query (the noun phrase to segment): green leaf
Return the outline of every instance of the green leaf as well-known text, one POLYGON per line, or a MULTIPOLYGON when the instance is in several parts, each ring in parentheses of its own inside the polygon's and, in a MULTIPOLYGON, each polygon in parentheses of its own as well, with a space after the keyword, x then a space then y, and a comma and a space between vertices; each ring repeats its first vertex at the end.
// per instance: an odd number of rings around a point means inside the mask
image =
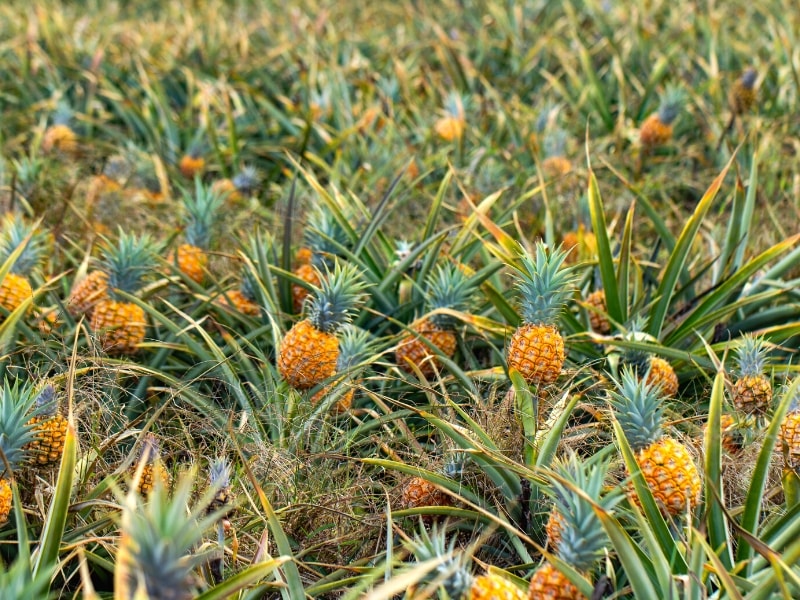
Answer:
POLYGON ((589 177, 589 187, 588 194, 592 228, 596 238, 599 267, 603 287, 605 291, 607 312, 611 319, 619 323, 626 321, 622 302, 627 300, 620 297, 620 288, 616 278, 613 255, 606 222, 605 211, 594 172, 590 170, 589 177))
POLYGON ((710 400, 708 422, 706 428, 704 444, 705 452, 705 482, 704 486, 706 514, 709 541, 712 548, 721 553, 720 558, 727 571, 733 569, 733 561, 727 523, 721 506, 722 480, 721 455, 721 414, 724 394, 725 374, 721 369, 715 377, 710 400))

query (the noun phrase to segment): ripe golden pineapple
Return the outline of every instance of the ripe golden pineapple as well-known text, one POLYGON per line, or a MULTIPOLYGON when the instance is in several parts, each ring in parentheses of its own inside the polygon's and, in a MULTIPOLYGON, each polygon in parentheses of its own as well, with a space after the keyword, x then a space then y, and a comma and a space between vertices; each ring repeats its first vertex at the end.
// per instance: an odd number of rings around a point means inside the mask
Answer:
POLYGON ((45 131, 42 140, 42 151, 47 154, 55 153, 72 159, 76 158, 79 153, 78 137, 71 125, 73 114, 69 106, 64 103, 59 103, 53 118, 53 122, 45 131))
MULTIPOLYGON (((0 304, 7 312, 12 312, 26 301, 33 298, 33 289, 29 278, 35 268, 40 265, 45 247, 46 235, 33 225, 28 224, 18 216, 8 214, 3 221, 3 228, 0 234, 0 265, 6 263, 10 258, 13 252, 23 246, 22 251, 11 266, 5 277, 0 284, 0 304)), ((0 321, 5 319, 0 314, 0 321)))
POLYGON ((586 231, 585 227, 581 223, 576 230, 566 232, 563 237, 561 247, 568 253, 564 262, 568 265, 573 265, 579 262, 584 261, 593 260, 597 254, 597 244, 596 237, 591 231, 586 231))
POLYGON ((607 310, 604 290, 600 289, 593 292, 587 296, 585 303, 592 310, 588 310, 591 328, 597 333, 606 334, 610 333, 611 329, 611 324, 606 314, 607 310))
POLYGON ((27 447, 30 457, 37 466, 46 466, 59 462, 62 457, 68 425, 68 421, 59 411, 55 388, 49 383, 36 397, 35 405, 37 409, 37 415, 31 418, 27 424, 33 427, 33 439, 27 447))
POLYGON ((207 252, 210 246, 213 227, 218 217, 218 213, 223 203, 223 198, 196 178, 194 194, 183 193, 183 202, 186 213, 184 230, 185 242, 178 247, 173 258, 180 271, 197 283, 202 283, 206 275, 209 260, 207 252))
POLYGON ((447 97, 444 116, 438 119, 434 125, 434 131, 437 136, 443 140, 449 142, 462 140, 466 124, 464 107, 464 103, 459 94, 452 92, 447 97))
POLYGON ((246 266, 242 268, 240 284, 239 288, 227 291, 217 299, 219 305, 232 308, 243 314, 253 317, 258 317, 261 313, 261 308, 257 301, 256 284, 255 277, 246 266))
MULTIPOLYGON (((605 533, 591 503, 575 493, 574 488, 581 490, 607 511, 620 500, 621 496, 614 488, 604 494, 604 483, 609 465, 595 457, 583 462, 571 451, 566 458, 556 463, 548 492, 553 499, 553 509, 546 527, 550 548, 557 556, 580 572, 588 575, 593 564, 603 552, 606 542, 605 533)), ((548 600, 553 599, 572 600, 584 599, 577 587, 550 563, 544 563, 532 576, 528 592, 528 600, 548 600)))
POLYGON ((736 348, 736 357, 738 368, 738 376, 733 387, 732 402, 736 409, 745 414, 766 415, 772 401, 772 386, 770 381, 763 373, 766 362, 766 355, 767 349, 762 338, 747 334, 742 337, 741 345, 736 348))
POLYGON ((650 115, 642 124, 640 130, 640 141, 644 149, 648 150, 665 144, 672 139, 673 129, 673 123, 679 114, 685 99, 685 95, 682 89, 678 87, 668 86, 661 99, 658 111, 650 115))
POLYGON ((800 396, 796 395, 791 401, 787 412, 781 424, 779 437, 784 457, 786 468, 790 469, 800 474, 800 396))
POLYGON ((5 457, 5 462, 0 462, 0 526, 7 521, 12 505, 12 489, 9 481, 14 471, 21 467, 29 458, 28 448, 34 440, 34 424, 29 421, 38 416, 41 408, 36 406, 36 399, 37 395, 31 384, 22 384, 18 381, 11 383, 4 378, 0 398, 0 449, 5 457), (7 472, 6 461, 12 472, 7 472))
POLYGON ((184 177, 190 180, 201 174, 205 167, 205 160, 202 154, 202 150, 199 144, 193 143, 186 154, 181 157, 179 163, 179 170, 184 177))
MULTIPOLYGON (((674 369, 668 361, 641 349, 626 349, 623 355, 623 363, 629 365, 639 377, 643 377, 650 386, 657 386, 661 388, 661 393, 667 398, 673 398, 677 395, 679 388, 679 381, 674 369)), ((656 342, 655 338, 644 332, 645 322, 641 316, 636 316, 625 336, 627 340, 637 342, 656 342)))
POLYGON ((526 593, 509 580, 494 572, 476 576, 471 573, 467 565, 467 558, 464 554, 455 552, 455 537, 448 544, 445 530, 439 530, 434 524, 429 531, 423 526, 417 536, 405 545, 420 563, 436 559, 442 559, 441 563, 424 577, 423 582, 438 581, 450 600, 526 600, 526 593))
POLYGON ((127 180, 131 176, 132 166, 128 160, 123 156, 119 155, 110 156, 105 164, 101 173, 95 176, 90 180, 86 194, 86 209, 90 216, 97 203, 107 196, 118 194, 127 180))
POLYGON ((617 390, 611 392, 610 403, 614 410, 618 421, 634 453, 643 476, 657 503, 665 514, 674 516, 681 515, 699 503, 702 483, 696 466, 687 448, 675 439, 664 436, 662 429, 665 418, 664 394, 661 388, 641 379, 631 367, 627 366, 623 368, 621 380, 617 384, 617 390))
POLYGON ((73 285, 71 292, 67 301, 67 309, 74 318, 83 315, 90 317, 95 305, 102 299, 107 298, 108 288, 108 276, 106 272, 100 269, 91 271, 83 278, 73 285))
MULTIPOLYGON (((417 367, 423 375, 428 376, 441 369, 442 365, 438 358, 438 353, 451 359, 457 347, 457 338, 455 330, 459 320, 451 315, 434 313, 419 320, 412 324, 399 343, 395 353, 395 358, 399 368, 411 373, 417 367), (434 351, 428 343, 439 351, 434 351)), ((471 296, 475 288, 475 281, 468 276, 460 266, 448 263, 444 265, 437 265, 426 278, 425 301, 425 308, 428 312, 443 309, 462 312, 468 308, 471 296)))
POLYGON ((104 351, 114 355, 133 354, 144 340, 147 326, 146 314, 143 308, 127 299, 122 294, 135 294, 142 286, 143 280, 154 267, 153 243, 150 237, 146 235, 138 236, 121 232, 115 245, 107 239, 102 249, 102 259, 101 266, 107 277, 107 296, 99 300, 95 305, 91 315, 91 327, 95 332, 104 351))
POLYGON ((728 98, 732 113, 734 117, 741 115, 751 109, 755 102, 756 98, 755 84, 758 77, 758 72, 752 67, 746 69, 736 81, 730 91, 728 98))
POLYGON ((399 509, 413 509, 423 507, 440 507, 452 505, 452 500, 450 496, 428 480, 421 476, 412 476, 404 481, 400 487, 400 494, 398 500, 399 509))
POLYGON ((558 178, 568 174, 572 169, 571 161, 566 156, 566 147, 568 138, 568 134, 562 129, 557 127, 545 134, 542 146, 544 158, 541 165, 544 176, 550 179, 558 178))
POLYGON ((351 320, 353 313, 363 300, 362 291, 365 287, 360 274, 355 266, 337 264, 332 272, 328 272, 321 282, 320 287, 315 290, 308 304, 308 317, 294 325, 284 337, 278 355, 277 366, 282 376, 290 386, 299 390, 308 389, 335 375, 339 353, 338 331, 351 320))
POLYGON ((661 387, 662 392, 665 397, 670 398, 676 397, 679 388, 679 384, 677 376, 673 368, 668 361, 660 357, 652 356, 649 362, 649 370, 645 381, 651 385, 661 387))
POLYGON ((507 348, 508 369, 516 369, 529 384, 546 385, 553 383, 559 376, 565 359, 563 338, 556 325, 562 309, 572 291, 574 276, 571 268, 564 268, 565 252, 559 248, 549 252, 543 243, 537 242, 534 257, 525 252, 521 257, 521 267, 515 267, 518 277, 518 288, 521 294, 521 314, 524 322, 512 335, 507 348))
MULTIPOLYGON (((740 419, 738 415, 725 413, 721 415, 720 421, 721 447, 731 456, 738 456, 742 451, 752 440, 752 423, 746 420, 740 419)), ((705 423, 703 429, 703 438, 705 438, 707 428, 709 424, 705 423)))
POLYGON ((135 481, 136 489, 140 496, 147 498, 159 481, 163 488, 167 488, 170 483, 170 477, 169 473, 162 463, 160 456, 160 445, 158 440, 154 434, 149 433, 145 436, 137 463, 132 466, 129 471, 130 478, 134 479, 140 463, 144 463, 139 480, 135 481))

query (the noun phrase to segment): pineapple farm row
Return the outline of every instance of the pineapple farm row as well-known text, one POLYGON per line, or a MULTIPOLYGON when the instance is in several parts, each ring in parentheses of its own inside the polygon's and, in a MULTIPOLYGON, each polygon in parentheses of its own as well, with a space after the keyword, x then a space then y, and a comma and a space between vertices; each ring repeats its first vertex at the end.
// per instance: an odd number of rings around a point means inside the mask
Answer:
POLYGON ((0 596, 12 598, 401 599, 797 598, 800 594, 800 389, 796 357, 800 343, 800 76, 800 14, 785 0, 758 3, 477 1, 372 3, 304 1, 288 7, 268 2, 90 2, 85 6, 45 0, 0 6, 0 206, 0 596))

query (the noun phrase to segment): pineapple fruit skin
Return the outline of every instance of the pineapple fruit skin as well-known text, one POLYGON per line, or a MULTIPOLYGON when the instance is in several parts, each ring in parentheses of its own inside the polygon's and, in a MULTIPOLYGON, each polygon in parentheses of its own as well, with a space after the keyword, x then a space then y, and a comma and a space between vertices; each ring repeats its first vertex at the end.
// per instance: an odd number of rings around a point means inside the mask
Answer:
MULTIPOLYGON (((355 389, 351 386, 345 393, 341 395, 335 404, 331 407, 330 412, 336 415, 342 414, 346 412, 351 408, 355 394, 355 389)), ((342 382, 338 382, 325 387, 312 396, 310 400, 312 405, 316 405, 320 402, 327 396, 335 391, 337 385, 338 385, 342 382)))
POLYGON ((260 307, 249 299, 239 290, 228 290, 223 297, 222 295, 218 301, 223 306, 231 306, 243 314, 255 317, 260 314, 260 307))
POLYGON ((12 506, 12 489, 6 478, 0 478, 0 525, 4 524, 8 519, 12 506))
POLYGON ((528 593, 527 600, 584 600, 585 596, 559 571, 549 563, 545 563, 535 572, 531 578, 528 593))
MULTIPOLYGON (((320 286, 320 279, 318 271, 309 263, 303 263, 294 270, 295 275, 307 283, 313 286, 320 286)), ((310 293, 308 289, 298 284, 292 284, 291 288, 292 296, 293 308, 296 314, 302 312, 304 302, 310 293)))
POLYGON ((602 313, 606 313, 606 303, 604 290, 596 290, 589 295, 586 299, 586 304, 596 309, 601 312, 589 311, 590 324, 593 330, 602 334, 608 334, 611 330, 611 324, 607 317, 602 313))
POLYGON ((67 419, 58 413, 50 417, 35 417, 28 422, 34 426, 34 440, 28 445, 28 450, 32 456, 34 463, 38 466, 46 466, 57 463, 62 457, 68 424, 67 419))
POLYGON ((686 447, 678 441, 671 438, 662 438, 638 452, 636 458, 643 476, 657 503, 668 514, 674 516, 680 515, 699 503, 702 485, 696 466, 686 447))
POLYGON ((793 411, 786 415, 780 427, 780 439, 783 446, 786 462, 786 466, 796 471, 800 468, 800 411, 793 411))
MULTIPOLYGON (((137 486, 137 492, 143 497, 147 497, 152 491, 155 486, 159 479, 165 488, 169 486, 170 480, 169 474, 165 467, 159 462, 151 462, 144 467, 137 486)), ((131 475, 135 472, 136 466, 134 465, 131 475)))
POLYGON ((434 125, 434 131, 438 137, 445 141, 450 142, 459 140, 463 137, 465 126, 464 120, 455 116, 447 116, 438 120, 434 125))
POLYGON ((199 284, 204 281, 206 272, 208 267, 209 258, 204 250, 196 246, 187 243, 183 243, 177 249, 175 255, 175 261, 180 271, 192 280, 199 284))
POLYGON ((98 270, 94 270, 89 273, 80 281, 74 285, 67 302, 67 307, 70 313, 75 317, 82 315, 86 315, 90 316, 95 305, 101 300, 107 298, 108 288, 108 276, 104 271, 98 270))
POLYGON ((10 312, 14 310, 18 307, 25 301, 33 296, 33 291, 30 282, 24 277, 15 273, 9 272, 0 284, 0 305, 10 312))
POLYGON ((314 328, 309 320, 305 319, 294 325, 287 333, 281 345, 278 361, 278 368, 285 381, 294 388, 300 390, 311 388, 335 374, 339 351, 337 337, 314 328))
POLYGON ((429 506, 451 506, 452 504, 450 497, 432 483, 420 476, 413 476, 404 483, 402 487, 399 502, 402 509, 411 509, 429 506))
POLYGON ((650 369, 646 381, 649 385, 656 386, 660 386, 662 394, 668 398, 672 398, 676 397, 679 387, 678 377, 669 362, 662 358, 653 356, 650 361, 650 369))
POLYGON ((762 375, 749 375, 738 378, 733 387, 732 402, 737 410, 746 414, 757 414, 762 415, 766 414, 772 399, 772 387, 769 379, 762 375))
POLYGON ((549 515, 548 519, 545 525, 545 530, 548 542, 552 552, 556 550, 558 546, 565 526, 565 522, 564 518, 556 508, 553 508, 549 515))
POLYGON ((643 147, 648 149, 663 145, 672 140, 673 128, 672 124, 665 124, 661 119, 657 112, 649 116, 642 124, 640 131, 640 140, 643 147))
POLYGON ((549 156, 542 163, 542 170, 545 176, 549 178, 554 178, 561 177, 570 173, 572 169, 572 164, 570 160, 563 156, 549 156))
POLYGON ((517 369, 528 384, 547 385, 555 382, 561 372, 565 358, 563 337, 554 325, 526 324, 517 329, 512 336, 508 347, 507 356, 508 369, 517 369))
POLYGON ((179 170, 184 177, 188 179, 193 179, 194 177, 202 172, 205 166, 205 160, 199 156, 195 156, 191 154, 187 154, 182 157, 179 163, 179 170))
POLYGON ((140 306, 127 302, 120 302, 108 299, 100 302, 95 306, 91 319, 91 327, 97 334, 103 350, 111 354, 117 355, 134 354, 145 338, 147 324, 145 312, 140 306))
POLYGON ((76 133, 68 126, 64 124, 56 124, 47 128, 42 139, 42 151, 46 153, 56 152, 71 158, 77 157, 78 153, 78 142, 76 133))
POLYGON ((526 596, 522 590, 511 582, 496 575, 490 574, 486 574, 475 577, 468 595, 469 600, 525 600, 526 596))
POLYGON ((409 333, 401 340, 396 351, 396 361, 400 368, 407 372, 413 372, 412 365, 416 365, 425 376, 433 375, 436 368, 441 369, 441 362, 426 344, 420 338, 424 337, 449 358, 454 355, 457 345, 456 335, 452 332, 443 329, 426 319, 411 326, 413 333, 409 333))

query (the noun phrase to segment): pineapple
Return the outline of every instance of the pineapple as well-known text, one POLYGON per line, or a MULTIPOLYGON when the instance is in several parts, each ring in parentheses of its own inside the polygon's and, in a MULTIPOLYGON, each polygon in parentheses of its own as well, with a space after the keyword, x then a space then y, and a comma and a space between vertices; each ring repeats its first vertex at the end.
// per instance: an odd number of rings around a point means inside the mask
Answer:
POLYGON ((223 202, 223 198, 196 178, 194 195, 187 193, 183 194, 183 201, 186 212, 184 233, 186 241, 178 247, 174 255, 174 260, 181 272, 198 284, 202 283, 205 278, 209 260, 207 253, 210 245, 212 230, 223 202))
POLYGON ((112 354, 133 354, 144 340, 147 326, 145 311, 138 305, 126 299, 121 293, 134 294, 141 288, 144 278, 154 266, 153 243, 150 237, 146 235, 138 236, 121 232, 115 245, 107 240, 102 250, 102 269, 107 277, 107 295, 96 302, 91 314, 91 327, 96 333, 103 349, 112 354))
POLYGON ((751 109, 755 102, 756 98, 755 84, 758 77, 758 72, 752 67, 746 69, 736 81, 733 86, 729 94, 728 100, 732 111, 733 117, 741 115, 751 109))
POLYGON ((587 296, 585 303, 589 309, 589 316, 591 328, 596 332, 605 335, 611 333, 611 324, 606 314, 607 309, 606 304, 605 294, 604 290, 600 289, 593 292, 587 296))
POLYGON ((507 348, 508 369, 517 369, 528 384, 545 385, 553 383, 560 374, 565 359, 563 338, 556 325, 561 311, 572 290, 574 279, 573 270, 562 267, 567 253, 558 248, 549 252, 543 243, 537 242, 534 257, 527 253, 522 254, 522 267, 515 267, 518 274, 518 288, 522 295, 521 310, 524 323, 513 333, 507 348))
POLYGON ((9 481, 12 475, 7 469, 6 464, 13 471, 22 465, 28 458, 28 448, 35 438, 34 425, 30 420, 39 416, 40 409, 36 404, 37 395, 31 385, 17 382, 12 384, 4 378, 2 390, 0 390, 0 450, 6 461, 0 461, 0 525, 4 524, 8 519, 12 504, 12 489, 9 481))
POLYGON ((42 141, 42 151, 47 154, 56 153, 71 159, 77 158, 79 152, 78 137, 71 125, 73 119, 73 115, 72 111, 66 103, 60 102, 53 117, 53 123, 45 130, 42 141))
POLYGON ((545 176, 550 179, 561 177, 568 174, 572 169, 572 165, 570 161, 566 156, 567 133, 562 128, 557 128, 546 134, 543 143, 544 160, 542 162, 542 170, 545 176))
POLYGON ((634 453, 642 474, 657 503, 665 514, 674 516, 681 515, 699 503, 701 490, 701 480, 696 466, 686 446, 674 439, 663 435, 665 416, 663 388, 638 377, 633 368, 625 366, 623 370, 621 380, 617 382, 617 391, 611 392, 610 403, 615 412, 618 421, 634 453))
POLYGON ((452 506, 452 501, 451 497, 434 484, 421 476, 417 475, 408 478, 401 484, 398 504, 401 509, 413 509, 423 507, 437 507, 452 506))
POLYGON ((29 278, 34 269, 40 265, 45 248, 45 234, 32 225, 28 224, 19 217, 8 214, 4 220, 2 234, 0 234, 0 264, 5 264, 19 247, 24 247, 0 284, 0 305, 9 312, 13 311, 33 296, 33 289, 29 278))
POLYGON ((292 283, 292 297, 294 313, 302 312, 304 302, 309 295, 311 287, 317 287, 321 284, 319 274, 327 269, 332 268, 335 257, 342 255, 342 251, 350 245, 347 233, 341 226, 332 212, 322 205, 318 205, 308 216, 303 235, 305 247, 311 252, 310 260, 301 262, 292 273, 309 285, 305 286, 296 283, 292 283))
POLYGON ((678 115, 685 100, 685 93, 680 87, 668 86, 661 99, 658 111, 650 115, 642 124, 640 131, 640 139, 643 149, 648 150, 665 144, 671 140, 673 132, 673 124, 678 115))
POLYGON ((780 440, 785 460, 786 467, 797 473, 800 472, 800 396, 795 396, 791 401, 787 412, 781 424, 780 431, 780 440))
POLYGON ((132 166, 126 157, 119 155, 114 155, 109 158, 100 174, 93 177, 89 183, 86 196, 87 211, 91 211, 95 205, 103 196, 120 192, 124 184, 131 175, 132 166))
POLYGON ((257 301, 255 277, 246 266, 242 268, 240 287, 237 289, 229 290, 218 298, 218 302, 221 306, 233 308, 241 313, 255 318, 261 314, 261 308, 257 301))
POLYGON ((525 592, 507 579, 494 572, 476 576, 470 572, 465 555, 455 553, 455 537, 448 545, 445 532, 433 526, 430 533, 424 526, 412 541, 406 542, 406 546, 419 562, 438 559, 442 562, 424 578, 425 582, 436 581, 441 582, 441 587, 449 600, 526 600, 525 592))
POLYGON ((736 348, 736 357, 738 368, 738 376, 733 387, 732 402, 736 409, 745 414, 755 414, 761 416, 766 415, 772 400, 772 386, 769 379, 763 373, 766 360, 765 356, 767 349, 762 338, 751 335, 744 334, 741 345, 736 348))
POLYGON ((253 167, 245 166, 232 179, 226 178, 215 181, 212 185, 212 191, 219 195, 223 196, 226 203, 231 204, 237 204, 250 197, 255 193, 260 183, 260 177, 257 170, 253 167))
POLYGON ((232 499, 230 482, 231 468, 230 464, 226 458, 222 457, 210 464, 209 469, 209 487, 215 491, 214 495, 206 510, 206 514, 217 513, 217 515, 224 517, 230 509, 232 499))
MULTIPOLYGON (((600 463, 595 459, 585 462, 580 461, 573 452, 568 457, 555 466, 556 477, 552 479, 549 493, 553 496, 554 503, 547 529, 549 546, 557 556, 580 572, 588 574, 593 564, 603 551, 607 540, 604 531, 591 503, 573 492, 576 487, 584 492, 604 509, 608 510, 619 501, 621 495, 613 491, 603 495, 604 483, 608 468, 606 463, 600 463)), ((528 600, 580 600, 585 598, 579 591, 577 587, 550 563, 545 563, 533 575, 530 582, 528 600)))
POLYGON ((167 488, 170 482, 170 476, 163 464, 160 457, 160 445, 158 440, 154 434, 148 433, 145 437, 143 442, 138 461, 130 469, 129 474, 133 481, 136 491, 143 497, 147 497, 155 488, 159 486, 167 488), (135 479, 137 471, 140 463, 144 463, 138 480, 135 479))
POLYGON ((37 466, 46 466, 59 462, 63 453, 68 423, 67 419, 59 412, 55 388, 48 383, 36 397, 35 405, 38 414, 28 421, 28 425, 32 425, 34 438, 26 448, 32 459, 37 466))
MULTIPOLYGON (((733 456, 739 455, 745 447, 752 443, 754 423, 748 419, 742 419, 738 414, 732 414, 726 413, 721 415, 720 422, 721 445, 728 455, 733 456)), ((705 423, 703 429, 703 439, 705 439, 706 431, 709 423, 705 423)))
MULTIPOLYGON (((679 381, 673 368, 667 360, 640 349, 627 349, 623 354, 624 363, 632 367, 635 373, 640 377, 644 377, 646 382, 651 385, 660 387, 663 395, 667 398, 675 398, 679 389, 679 381)), ((631 341, 655 341, 653 337, 644 332, 644 320, 640 317, 636 317, 630 327, 625 337, 631 341)))
POLYGON ((665 397, 669 398, 673 398, 677 396, 679 385, 677 376, 671 364, 665 359, 655 356, 651 356, 649 363, 650 367, 646 379, 649 384, 660 387, 665 397))
POLYGON ((335 382, 325 387, 311 397, 311 403, 315 405, 339 387, 347 384, 348 389, 341 395, 331 410, 336 414, 342 414, 351 408, 356 389, 355 386, 363 371, 365 363, 376 350, 377 345, 370 332, 348 323, 343 327, 340 335, 339 350, 336 367, 337 375, 343 376, 335 382))
MULTIPOLYGON (((429 376, 443 367, 437 357, 439 352, 450 359, 454 354, 457 346, 457 337, 455 330, 458 319, 448 314, 432 314, 421 319, 412 324, 399 343, 395 355, 397 364, 406 372, 412 372, 417 367, 423 375, 429 376), (428 343, 436 348, 438 352, 429 347, 428 343)), ((426 279, 426 310, 448 309, 454 311, 462 311, 466 310, 474 290, 474 282, 458 264, 437 265, 426 279)))
POLYGON ((202 174, 205 167, 205 160, 203 156, 202 144, 198 142, 192 142, 187 152, 179 159, 179 171, 185 178, 191 180, 202 174))
POLYGON ((108 275, 104 270, 97 269, 91 271, 84 277, 73 285, 67 301, 67 310, 74 317, 85 315, 90 318, 95 305, 102 299, 107 298, 108 290, 108 275))
POLYGON ((562 238, 562 248, 569 253, 564 262, 568 265, 572 265, 584 260, 591 260, 597 255, 597 245, 596 236, 591 232, 585 230, 585 226, 581 224, 576 230, 566 232, 562 238))
POLYGON ((294 325, 286 334, 281 344, 278 356, 277 365, 282 376, 291 387, 300 390, 308 389, 335 375, 339 353, 339 341, 337 335, 342 327, 351 320, 353 313, 363 300, 363 290, 365 286, 356 267, 352 265, 337 264, 332 272, 329 271, 310 299, 308 317, 294 325))
POLYGON ((448 95, 445 108, 445 115, 436 121, 434 125, 434 131, 439 138, 447 142, 460 141, 463 136, 466 124, 465 116, 464 103, 461 97, 457 93, 453 92, 448 95))

